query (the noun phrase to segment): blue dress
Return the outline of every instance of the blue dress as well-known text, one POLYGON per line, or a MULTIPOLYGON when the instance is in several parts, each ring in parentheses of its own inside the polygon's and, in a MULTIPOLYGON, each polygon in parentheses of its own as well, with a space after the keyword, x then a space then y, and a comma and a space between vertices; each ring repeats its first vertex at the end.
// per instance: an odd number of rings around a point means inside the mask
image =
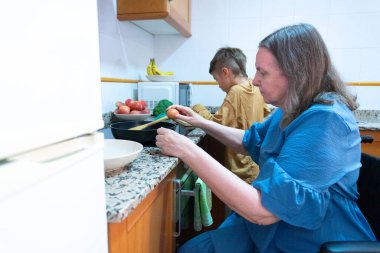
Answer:
POLYGON ((356 185, 359 173, 360 163, 360 136, 357 124, 352 112, 344 105, 337 101, 330 105, 315 104, 305 111, 282 130, 279 126, 283 113, 280 108, 263 123, 256 123, 245 133, 243 141, 244 146, 252 157, 260 165, 260 175, 251 185, 261 192, 263 205, 281 221, 266 226, 254 224, 234 213, 216 230, 205 233, 191 240, 181 248, 179 252, 288 252, 295 253, 318 252, 321 244, 327 241, 352 240, 376 240, 369 225, 356 204, 358 196, 356 185))

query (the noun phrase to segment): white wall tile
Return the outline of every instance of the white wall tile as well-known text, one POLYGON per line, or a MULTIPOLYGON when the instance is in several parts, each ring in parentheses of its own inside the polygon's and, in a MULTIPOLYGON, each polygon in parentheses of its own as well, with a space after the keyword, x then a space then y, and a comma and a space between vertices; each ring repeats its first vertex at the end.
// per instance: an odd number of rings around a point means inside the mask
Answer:
POLYGON ((261 18, 253 18, 247 19, 249 18, 241 19, 235 18, 230 20, 228 24, 229 29, 229 33, 228 44, 232 47, 237 47, 241 49, 245 52, 249 51, 253 51, 257 49, 258 45, 262 38, 261 35, 261 18))
POLYGON ((113 5, 112 0, 99 0, 97 1, 98 7, 98 24, 99 32, 100 34, 104 33, 117 34, 117 24, 115 21, 115 11, 113 5))
POLYGON ((267 19, 264 21, 270 21, 271 18, 274 17, 293 16, 295 13, 295 0, 285 0, 287 1, 281 0, 263 0, 262 13, 262 17, 264 17, 267 19))
POLYGON ((360 81, 360 71, 362 63, 361 61, 362 55, 362 51, 358 49, 331 49, 329 50, 332 62, 336 68, 342 79, 346 82, 360 81))
POLYGON ((229 4, 228 0, 206 0, 208 1, 202 0, 191 0, 191 17, 193 21, 208 21, 213 19, 216 17, 223 18, 227 18, 229 14, 229 4))
POLYGON ((106 34, 100 34, 99 37, 101 43, 99 43, 100 51, 100 62, 101 76, 106 77, 122 77, 121 73, 126 72, 126 58, 123 52, 121 42, 119 38, 116 38, 106 34))
POLYGON ((334 48, 355 48, 363 46, 362 40, 358 35, 362 33, 361 29, 360 20, 360 16, 356 15, 331 15, 329 21, 329 27, 328 34, 329 38, 328 41, 329 47, 334 48))
POLYGON ((331 4, 330 13, 334 14, 351 13, 372 12, 380 12, 380 1, 376 0, 360 0, 362 1, 354 0, 331 0, 331 4))
POLYGON ((358 16, 360 27, 360 31, 357 35, 361 41, 360 45, 363 47, 380 47, 380 11, 379 13, 375 13, 359 14, 358 16))
POLYGON ((153 57, 153 36, 138 27, 127 21, 119 21, 116 17, 116 0, 98 0, 99 41, 100 57, 101 76, 104 77, 139 79, 141 73, 145 72, 146 66, 150 58, 153 57))
POLYGON ((215 81, 211 75, 209 73, 210 62, 219 48, 215 48, 214 50, 208 50, 200 51, 196 52, 195 56, 197 61, 197 63, 195 71, 197 80, 214 81, 215 81))
POLYGON ((229 17, 230 19, 239 18, 256 18, 261 17, 262 4, 263 0, 229 0, 229 17))
POLYGON ((187 52, 194 50, 197 46, 196 38, 196 34, 192 35, 194 36, 189 37, 185 37, 178 35, 158 35, 154 36, 154 51, 155 55, 159 54, 160 55, 171 55, 176 53, 187 52))
POLYGON ((192 22, 192 27, 193 31, 196 35, 195 36, 196 43, 194 46, 193 50, 206 50, 204 49, 213 50, 216 48, 222 47, 227 45, 228 41, 228 19, 210 19, 206 22, 202 21, 196 21, 192 22))
POLYGON ((311 0, 295 0, 295 10, 294 15, 299 16, 297 15, 307 16, 322 15, 326 15, 329 13, 330 5, 330 0, 317 0, 319 1, 311 0))
POLYGON ((277 17, 266 18, 264 22, 264 17, 263 20, 262 24, 261 35, 262 39, 276 30, 283 27, 284 26, 294 24, 294 17, 292 16, 283 16, 279 17, 275 16, 277 17))
POLYGON ((173 55, 167 56, 163 58, 156 54, 155 58, 158 66, 160 70, 165 71, 171 71, 175 72, 175 76, 180 80, 194 80, 194 76, 196 76, 196 66, 198 62, 194 53, 190 52, 184 52, 182 53, 177 53, 173 55))
POLYGON ((380 100, 378 94, 380 94, 380 87, 370 86, 350 86, 349 89, 352 93, 357 95, 357 98, 360 105, 359 104, 359 109, 362 110, 380 110, 380 100))
POLYGON ((137 99, 137 84, 117 83, 113 83, 103 82, 101 83, 102 103, 102 113, 107 113, 115 110, 115 102, 118 101, 125 102, 125 100, 129 98, 136 99, 137 99))
POLYGON ((329 20, 329 16, 327 15, 316 15, 310 16, 304 15, 306 16, 295 16, 293 20, 294 23, 307 23, 313 25, 318 31, 321 35, 327 45, 328 39, 328 34, 329 20))
MULTIPOLYGON (((380 80, 380 48, 367 48, 360 50, 360 57, 361 67, 359 72, 360 74, 359 79, 356 81, 369 82, 379 82, 380 80)), ((380 102, 380 92, 378 96, 380 102)))

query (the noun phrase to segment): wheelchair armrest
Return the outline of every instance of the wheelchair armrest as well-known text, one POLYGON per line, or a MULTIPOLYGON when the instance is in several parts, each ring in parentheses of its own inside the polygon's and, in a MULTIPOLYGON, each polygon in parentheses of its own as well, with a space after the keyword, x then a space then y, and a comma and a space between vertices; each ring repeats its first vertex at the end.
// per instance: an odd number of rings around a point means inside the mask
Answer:
POLYGON ((321 245, 320 253, 380 253, 380 242, 376 241, 342 241, 340 242, 327 242, 321 245))

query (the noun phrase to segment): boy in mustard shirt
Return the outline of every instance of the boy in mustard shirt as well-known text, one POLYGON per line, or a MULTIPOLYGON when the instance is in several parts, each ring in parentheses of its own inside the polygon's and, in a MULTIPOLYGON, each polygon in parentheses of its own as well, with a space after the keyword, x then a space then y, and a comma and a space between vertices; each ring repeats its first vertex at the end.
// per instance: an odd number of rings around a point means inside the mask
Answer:
MULTIPOLYGON (((264 101, 259 89, 253 85, 246 72, 246 56, 240 49, 236 48, 225 47, 218 50, 210 63, 209 72, 218 83, 220 88, 227 94, 224 100, 217 112, 213 115, 202 105, 197 104, 193 106, 193 110, 205 118, 223 125, 245 130, 249 128, 254 122, 260 122, 271 112, 264 101)), ((259 172, 258 165, 248 156, 236 153, 228 147, 225 152, 224 166, 228 168, 234 173, 249 184, 256 178, 259 172)))

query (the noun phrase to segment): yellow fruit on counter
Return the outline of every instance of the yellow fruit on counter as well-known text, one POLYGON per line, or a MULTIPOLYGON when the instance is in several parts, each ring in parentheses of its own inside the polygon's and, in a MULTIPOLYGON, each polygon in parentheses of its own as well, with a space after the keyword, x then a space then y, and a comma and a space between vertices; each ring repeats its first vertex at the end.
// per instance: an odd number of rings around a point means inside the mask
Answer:
POLYGON ((169 76, 174 75, 174 72, 170 71, 168 72, 160 71, 155 62, 155 58, 151 59, 150 63, 147 68, 147 71, 148 75, 152 75, 169 76))
POLYGON ((147 75, 153 75, 152 67, 153 59, 150 59, 150 61, 147 67, 147 75))

